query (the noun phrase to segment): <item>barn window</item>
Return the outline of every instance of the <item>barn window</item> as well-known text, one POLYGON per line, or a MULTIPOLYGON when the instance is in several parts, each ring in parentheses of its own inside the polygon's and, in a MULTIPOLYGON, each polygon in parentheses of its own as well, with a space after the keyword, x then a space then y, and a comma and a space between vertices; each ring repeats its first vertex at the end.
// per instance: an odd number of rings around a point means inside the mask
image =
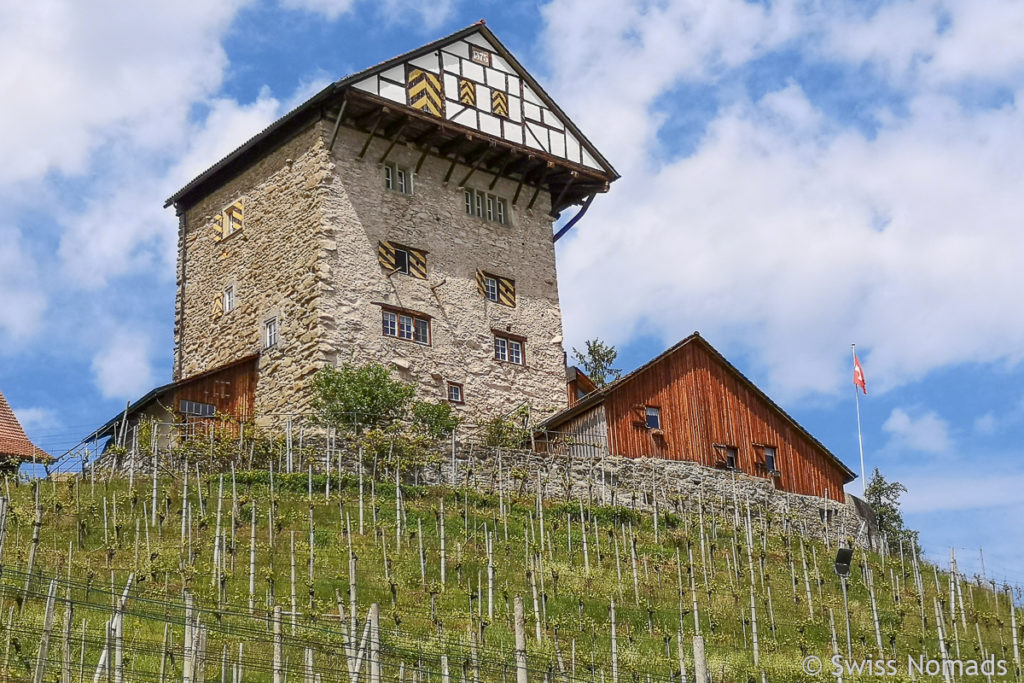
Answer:
POLYGON ((777 471, 776 452, 776 448, 771 446, 767 446, 763 447, 765 468, 768 472, 773 473, 777 471))
POLYGON ((645 417, 646 427, 649 429, 661 429, 660 408, 655 406, 645 406, 645 417))
POLYGON ((734 470, 738 468, 738 449, 732 446, 728 446, 725 448, 726 458, 726 465, 727 469, 734 470))
POLYGON ((179 410, 183 415, 206 418, 212 418, 215 414, 215 406, 212 404, 201 403, 182 399, 179 403, 179 410))

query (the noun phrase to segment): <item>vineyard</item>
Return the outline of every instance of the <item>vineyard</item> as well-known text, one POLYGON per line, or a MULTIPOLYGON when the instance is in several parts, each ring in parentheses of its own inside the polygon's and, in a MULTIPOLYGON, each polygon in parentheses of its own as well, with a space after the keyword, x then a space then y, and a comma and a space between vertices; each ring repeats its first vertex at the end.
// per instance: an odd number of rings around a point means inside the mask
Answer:
MULTIPOLYGON (((6 479, 0 506, 0 645, 4 680, 61 681, 465 681, 696 681, 705 674, 713 681, 807 681, 801 662, 810 654, 825 660, 824 678, 831 678, 829 657, 897 659, 900 669, 886 680, 911 680, 905 659, 1006 660, 1006 680, 1019 680, 1018 616, 1012 590, 922 561, 916 548, 892 548, 885 554, 854 552, 844 607, 843 585, 833 568, 837 539, 813 540, 798 525, 740 499, 660 499, 657 491, 635 492, 645 507, 600 505, 589 499, 555 499, 526 487, 487 488, 456 467, 445 485, 425 487, 395 462, 338 450, 256 468, 245 454, 217 459, 157 458, 147 471, 97 467, 37 480, 6 479)), ((970 671, 951 669, 945 680, 971 680, 970 671)))

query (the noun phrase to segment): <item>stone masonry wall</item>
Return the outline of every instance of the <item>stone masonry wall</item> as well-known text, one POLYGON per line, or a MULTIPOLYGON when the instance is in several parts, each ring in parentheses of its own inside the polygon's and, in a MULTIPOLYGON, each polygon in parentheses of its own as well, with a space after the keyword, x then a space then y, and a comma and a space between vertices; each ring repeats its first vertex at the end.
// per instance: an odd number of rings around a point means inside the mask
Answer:
POLYGON ((407 480, 427 485, 440 484, 463 486, 485 491, 501 489, 529 494, 538 490, 538 483, 547 498, 577 500, 598 504, 617 505, 652 512, 656 496, 660 511, 679 513, 696 510, 702 501, 706 509, 731 517, 737 507, 742 520, 749 504, 753 519, 768 514, 779 524, 785 523, 809 538, 824 538, 826 533, 833 544, 850 542, 857 547, 880 550, 881 542, 870 507, 848 494, 843 502, 777 490, 768 479, 704 467, 693 462, 612 456, 574 457, 528 451, 496 451, 482 448, 456 449, 453 472, 451 460, 434 467, 424 467, 407 475, 407 480))
POLYGON ((317 260, 322 239, 325 189, 331 170, 323 139, 321 123, 309 127, 186 210, 184 221, 184 278, 179 264, 179 284, 175 333, 175 354, 181 354, 181 373, 175 379, 184 379, 253 353, 261 352, 255 409, 257 415, 271 416, 308 410, 308 392, 296 391, 323 362, 322 333, 318 326, 318 313, 324 288, 317 260), (213 225, 214 217, 239 198, 244 202, 244 228, 216 242, 213 225), (230 312, 215 316, 214 303, 228 285, 234 286, 236 307, 230 312), (277 316, 280 340, 273 348, 263 349, 263 326, 266 319, 277 316))
MULTIPOLYGON (((333 357, 341 361, 370 359, 387 364, 401 377, 418 385, 422 396, 445 400, 447 380, 464 384, 465 404, 458 407, 468 425, 508 412, 525 402, 532 403, 534 420, 565 406, 561 324, 548 193, 541 192, 532 210, 525 209, 534 189, 524 185, 517 206, 511 204, 517 183, 503 178, 489 191, 492 174, 477 171, 466 186, 506 198, 511 219, 504 226, 470 216, 465 211, 463 189, 457 185, 469 169, 459 164, 447 185, 443 180, 450 161, 429 155, 415 178, 412 196, 385 189, 380 158, 390 143, 375 138, 362 161, 357 157, 366 135, 343 126, 334 148, 335 176, 325 206, 326 221, 334 232, 326 242, 321 267, 330 285, 320 317, 333 357), (432 343, 428 346, 381 335, 381 303, 430 315, 432 343), (427 280, 387 272, 378 264, 377 241, 389 241, 427 251, 427 280), (476 269, 515 280, 516 306, 510 307, 485 300, 477 290, 476 269), (526 337, 524 366, 495 360, 492 328, 526 337)), ((420 153, 405 145, 395 145, 388 160, 413 170, 420 153)))

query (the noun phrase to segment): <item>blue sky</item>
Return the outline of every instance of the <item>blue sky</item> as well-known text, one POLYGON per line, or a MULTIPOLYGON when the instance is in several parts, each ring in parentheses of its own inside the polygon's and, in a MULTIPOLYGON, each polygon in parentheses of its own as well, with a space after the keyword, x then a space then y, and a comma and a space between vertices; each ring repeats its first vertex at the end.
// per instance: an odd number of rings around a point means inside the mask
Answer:
POLYGON ((484 18, 624 176, 557 248, 567 347, 596 336, 619 346, 621 368, 631 369, 697 329, 854 469, 859 468, 849 345, 857 342, 870 392, 861 402, 867 464, 906 484, 905 512, 932 557, 948 558, 950 546, 973 572, 983 545, 987 574, 1021 585, 1024 503, 1024 318, 1019 311, 1024 282, 1024 110, 1024 5, 1002 0, 904 0, 891 2, 550 0, 540 3, 308 0, 148 3, 0 2, 0 159, 0 386, 35 442, 58 453, 170 374, 176 220, 161 204, 176 188, 326 83, 484 18))

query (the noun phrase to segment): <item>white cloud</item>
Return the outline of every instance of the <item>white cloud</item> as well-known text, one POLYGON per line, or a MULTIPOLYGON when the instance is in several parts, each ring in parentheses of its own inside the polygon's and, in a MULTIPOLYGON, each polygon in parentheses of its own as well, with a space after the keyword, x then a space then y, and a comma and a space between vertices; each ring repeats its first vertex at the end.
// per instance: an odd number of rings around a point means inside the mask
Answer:
POLYGON ((95 383, 105 398, 136 399, 153 386, 154 375, 151 359, 149 337, 137 330, 125 329, 115 329, 109 333, 106 342, 93 358, 92 367, 95 383))
POLYGON ((987 435, 991 435, 995 433, 998 426, 999 422, 995 415, 991 412, 989 412, 976 418, 973 424, 974 430, 980 434, 987 435))
MULTIPOLYGON (((729 354, 743 351, 782 401, 814 393, 834 394, 849 383, 849 343, 857 342, 873 394, 919 380, 937 367, 957 363, 1020 362, 1024 345, 1024 318, 1007 315, 1024 283, 1019 254, 1024 253, 1024 197, 1018 192, 1024 177, 1024 112, 1014 103, 990 110, 962 106, 943 90, 921 82, 898 118, 880 105, 864 113, 880 121, 872 137, 820 109, 795 81, 752 101, 740 90, 719 89, 722 103, 691 155, 654 166, 655 136, 664 122, 655 100, 681 82, 706 82, 792 39, 819 36, 829 15, 799 15, 788 3, 737 8, 736 32, 688 2, 659 6, 611 3, 579 20, 576 0, 563 0, 546 6, 546 45, 555 69, 552 90, 624 176, 560 246, 559 267, 568 344, 597 335, 621 345, 640 330, 669 344, 697 328, 729 354)), ((883 33, 875 36, 879 51, 889 42, 883 33)))
POLYGON ((928 454, 948 454, 952 447, 948 423, 933 411, 927 411, 914 418, 901 408, 894 408, 881 428, 891 435, 891 440, 886 449, 898 453, 906 450, 928 454))
POLYGON ((12 410, 24 430, 30 433, 34 430, 52 428, 60 424, 56 414, 53 410, 43 407, 12 407, 12 410))
MULTIPOLYGON (((432 30, 443 24, 449 19, 458 0, 378 0, 373 7, 390 23, 415 25, 432 30)), ((353 11, 358 4, 358 0, 280 0, 281 5, 285 8, 310 12, 322 15, 329 21, 333 21, 353 11)))
POLYGON ((25 340, 35 332, 47 307, 48 301, 43 291, 35 259, 23 246, 20 231, 11 226, 0 226, 0 303, 0 332, 10 336, 14 340, 25 340))
POLYGON ((240 3, 185 0, 171 4, 147 3, 129 4, 108 0, 81 4, 72 0, 48 0, 28 3, 6 3, 0 31, 0 90, 11 95, 0 110, 0 155, 0 183, 33 179, 53 171, 68 174, 82 173, 89 167, 90 153, 106 142, 120 139, 147 148, 172 143, 193 102, 218 88, 227 62, 219 41, 240 3))

